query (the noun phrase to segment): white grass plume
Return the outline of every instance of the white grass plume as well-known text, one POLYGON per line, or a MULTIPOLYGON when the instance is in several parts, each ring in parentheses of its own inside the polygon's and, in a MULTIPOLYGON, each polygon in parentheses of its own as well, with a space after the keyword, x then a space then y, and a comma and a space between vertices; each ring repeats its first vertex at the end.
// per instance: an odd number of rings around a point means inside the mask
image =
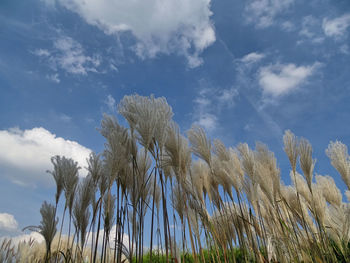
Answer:
POLYGON ((300 161, 300 165, 306 179, 309 189, 311 189, 312 180, 314 167, 316 161, 312 159, 312 147, 310 143, 305 139, 301 139, 299 143, 299 148, 300 161))
POLYGON ((328 176, 316 175, 315 177, 316 181, 316 185, 320 190, 325 198, 327 202, 335 206, 340 206, 342 202, 342 197, 341 193, 339 189, 336 185, 332 177, 328 176))
POLYGON ((207 137, 205 133, 204 129, 199 126, 195 125, 193 125, 189 131, 187 133, 189 139, 191 144, 191 149, 195 155, 196 155, 205 161, 209 166, 210 168, 211 164, 211 143, 209 139, 207 137))
POLYGON ((56 221, 55 216, 55 207, 45 201, 42 205, 40 211, 42 218, 42 219, 39 226, 29 226, 24 228, 25 231, 26 229, 40 233, 44 238, 46 246, 46 260, 47 258, 48 260, 51 249, 51 244, 57 231, 58 218, 56 221))
POLYGON ((55 196, 56 204, 58 203, 59 199, 64 188, 64 176, 62 167, 61 162, 61 156, 56 155, 51 158, 51 163, 52 163, 54 167, 53 171, 46 171, 49 173, 53 176, 56 183, 56 192, 55 196))
POLYGON ((295 173, 296 169, 297 160, 299 151, 298 150, 298 141, 296 137, 290 130, 286 130, 284 136, 283 135, 284 147, 284 151, 285 151, 287 155, 289 160, 292 167, 293 173, 295 173))
POLYGON ((334 168, 338 171, 349 190, 350 190, 350 160, 348 152, 347 146, 342 143, 338 141, 334 142, 331 142, 326 150, 326 153, 328 157, 329 157, 334 168))

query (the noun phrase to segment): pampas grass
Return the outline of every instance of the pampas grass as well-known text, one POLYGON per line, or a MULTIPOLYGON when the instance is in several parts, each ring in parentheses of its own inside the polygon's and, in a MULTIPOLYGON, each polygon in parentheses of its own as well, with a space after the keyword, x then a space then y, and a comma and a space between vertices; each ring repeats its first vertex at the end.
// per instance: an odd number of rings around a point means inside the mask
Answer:
MULTIPOLYGON (((316 163, 312 155, 312 145, 305 139, 300 139, 287 129, 283 137, 284 149, 290 163, 291 185, 284 185, 276 156, 266 145, 257 142, 254 149, 244 142, 234 147, 227 147, 219 140, 209 138, 202 127, 195 125, 184 136, 172 118, 173 113, 165 98, 145 97, 137 95, 124 96, 118 107, 119 113, 127 120, 128 127, 122 126, 114 116, 104 115, 99 133, 106 139, 104 151, 100 154, 92 153, 88 159, 88 176, 84 179, 78 179, 79 167, 75 161, 62 156, 54 156, 51 160, 53 167, 51 173, 56 183, 55 206, 44 203, 41 211, 43 219, 38 227, 29 228, 42 234, 45 240, 44 244, 33 242, 22 242, 17 247, 9 241, 3 241, 0 252, 0 261, 9 259, 24 263, 23 258, 29 258, 31 262, 131 262, 226 262, 350 262, 350 204, 343 201, 343 195, 332 177, 317 175, 316 163), (55 237, 57 221, 56 216, 57 206, 64 191, 64 204, 73 220, 73 231, 69 228, 68 236, 61 237, 62 230, 55 237), (39 250, 45 243, 45 250, 39 250)), ((350 191, 350 159, 345 145, 338 141, 330 143, 326 151, 332 164, 350 191)), ((61 230, 64 223, 65 208, 61 222, 61 230)), ((349 198, 349 190, 345 194, 349 198)))
POLYGON ((51 253, 51 244, 57 231, 57 229, 58 219, 54 218, 56 213, 55 208, 53 205, 49 204, 45 201, 42 205, 40 211, 42 218, 40 225, 36 226, 28 226, 23 229, 37 232, 41 234, 44 238, 46 246, 46 250, 45 261, 48 261, 50 257, 51 253))

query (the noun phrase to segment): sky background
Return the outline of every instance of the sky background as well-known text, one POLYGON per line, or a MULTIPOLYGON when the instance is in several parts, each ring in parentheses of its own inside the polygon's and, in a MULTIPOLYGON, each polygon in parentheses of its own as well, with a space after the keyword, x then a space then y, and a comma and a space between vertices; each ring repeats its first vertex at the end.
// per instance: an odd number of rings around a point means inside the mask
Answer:
MULTIPOLYGON (((350 146, 349 104, 350 95, 350 2, 346 0, 251 0, 247 1, 229 0, 137 0, 133 1, 111 0, 98 1, 94 0, 1 0, 0 6, 0 235, 20 236, 22 227, 40 223, 39 209, 44 200, 54 202, 55 185, 51 175, 44 171, 52 169, 49 157, 58 154, 73 158, 83 167, 90 151, 101 152, 105 141, 98 131, 103 113, 117 114, 116 106, 123 96, 132 94, 164 96, 172 107, 175 119, 184 134, 194 122, 204 127, 211 138, 219 138, 228 146, 233 146, 246 141, 252 148, 257 140, 266 143, 277 156, 283 182, 289 183, 289 163, 283 151, 283 132, 289 129, 298 136, 307 138, 314 146, 314 156, 317 160, 315 173, 332 175, 341 190, 345 187, 336 171, 331 167, 325 151, 330 141, 339 140, 350 146)), ((126 121, 117 115, 118 120, 126 126, 126 121)), ((81 175, 87 174, 82 168, 81 175)))

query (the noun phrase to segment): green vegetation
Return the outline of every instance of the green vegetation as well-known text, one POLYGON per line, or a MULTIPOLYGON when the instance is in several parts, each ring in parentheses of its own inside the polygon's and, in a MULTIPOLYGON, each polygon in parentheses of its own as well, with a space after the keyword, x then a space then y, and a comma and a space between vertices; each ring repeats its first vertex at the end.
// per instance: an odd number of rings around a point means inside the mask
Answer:
MULTIPOLYGON (((213 251, 203 250, 204 260, 201 257, 198 262, 204 263, 205 262, 224 262, 224 256, 223 251, 219 251, 219 257, 217 257, 217 254, 213 251)), ((166 257, 164 254, 160 254, 156 253, 152 256, 152 262, 151 260, 150 253, 148 252, 143 255, 142 261, 143 263, 156 262, 164 263, 167 262, 166 257)), ((233 261, 238 262, 244 262, 243 254, 239 248, 235 248, 233 253, 229 253, 228 256, 229 262, 233 261)), ((181 256, 181 262, 184 262, 191 263, 195 262, 193 255, 189 253, 182 253, 181 256)), ((136 262, 136 258, 133 258, 133 262, 136 262)), ((174 257, 171 262, 175 262, 175 261, 174 257)))
MULTIPOLYGON (((92 153, 88 161, 88 177, 78 180, 78 164, 70 159, 58 156, 52 158, 53 169, 51 173, 56 183, 55 206, 50 206, 50 213, 42 213, 43 221, 39 229, 46 241, 46 253, 37 254, 36 262, 172 262, 350 262, 349 238, 350 234, 350 205, 342 202, 342 195, 331 177, 314 174, 315 162, 312 156, 312 147, 306 139, 298 138, 288 130, 284 135, 284 149, 290 162, 292 185, 286 186, 280 181, 280 173, 275 156, 264 144, 257 143, 254 150, 244 143, 228 149, 220 140, 210 140, 202 128, 194 125, 184 137, 172 119, 172 110, 164 98, 145 97, 134 95, 124 97, 117 108, 128 123, 128 127, 123 127, 114 116, 105 115, 101 124, 100 132, 106 140, 104 151, 100 154, 92 153), (41 230, 51 227, 51 233, 56 232, 57 205, 60 201, 65 204, 59 230, 54 241, 41 230), (61 235, 64 223, 69 226, 68 236, 61 235), (145 232, 145 217, 151 236, 145 232), (59 200, 64 192, 65 201, 59 200)), ((346 146, 337 141, 330 143, 326 153, 350 190, 350 160, 346 146)), ((22 254, 21 250, 4 244, 1 250, 22 254)), ((350 198, 350 192, 346 191, 346 195, 350 198)))

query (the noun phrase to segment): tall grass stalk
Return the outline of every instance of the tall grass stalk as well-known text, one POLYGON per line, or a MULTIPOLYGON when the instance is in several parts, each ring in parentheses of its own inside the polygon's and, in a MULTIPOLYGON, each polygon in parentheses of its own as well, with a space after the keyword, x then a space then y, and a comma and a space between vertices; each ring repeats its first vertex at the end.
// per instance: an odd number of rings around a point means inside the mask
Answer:
MULTIPOLYGON (((346 262, 350 257, 350 203, 342 201, 342 194, 331 177, 316 175, 317 167, 312 155, 312 145, 305 139, 299 139, 289 130, 283 135, 284 149, 290 163, 290 176, 292 184, 288 186, 282 182, 276 158, 266 145, 259 143, 252 149, 245 142, 234 147, 227 147, 220 141, 209 138, 204 129, 196 125, 192 126, 185 137, 172 119, 172 110, 164 98, 147 97, 133 95, 124 97, 118 106, 119 114, 127 120, 128 127, 122 126, 114 116, 104 115, 99 132, 106 139, 104 151, 100 154, 92 153, 88 159, 88 177, 91 181, 91 186, 85 196, 82 188, 87 179, 79 179, 78 172, 80 168, 74 160, 59 156, 51 157, 53 168, 51 173, 56 183, 56 192, 54 196, 54 206, 45 205, 46 209, 52 211, 49 221, 43 220, 36 229, 44 236, 47 249, 42 259, 48 261, 52 253, 56 262, 63 262, 63 257, 72 261, 81 262, 89 258, 91 262, 153 262, 192 262, 196 263, 213 262, 346 262), (57 246, 51 250, 52 236, 48 236, 42 229, 51 227, 52 232, 57 225, 56 216, 60 197, 63 192, 65 200, 57 246), (68 228, 68 239, 61 242, 63 226, 68 228), (65 223, 66 211, 70 219, 65 223)), ((326 153, 350 191, 350 158, 345 145, 340 142, 331 142, 326 153)), ((3 250, 11 250, 10 245, 3 245, 3 250)))

